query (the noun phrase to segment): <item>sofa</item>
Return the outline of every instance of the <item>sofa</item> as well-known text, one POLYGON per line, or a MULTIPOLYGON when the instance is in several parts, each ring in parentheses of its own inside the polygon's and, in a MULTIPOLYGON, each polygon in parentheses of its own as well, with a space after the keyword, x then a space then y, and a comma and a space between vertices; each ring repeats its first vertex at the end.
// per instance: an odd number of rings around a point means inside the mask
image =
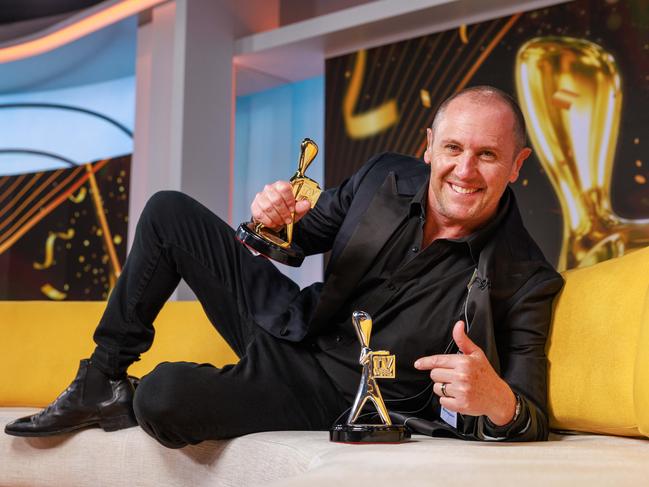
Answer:
MULTIPOLYGON (((264 432, 224 441, 211 441, 177 450, 165 449, 137 427, 110 433, 95 428, 50 438, 17 438, 0 433, 0 486, 196 486, 246 486, 417 485, 559 485, 649 485, 649 253, 649 248, 585 268, 565 272, 566 285, 557 297, 547 346, 550 425, 553 431, 548 442, 521 443, 481 443, 413 435, 411 441, 397 445, 351 445, 330 443, 327 432, 264 432)), ((105 304, 94 302, 0 302, 0 424, 47 405, 73 378, 80 358, 87 357, 94 346, 90 337, 105 304)), ((143 375, 161 361, 187 360, 222 365, 238 359, 209 324, 198 302, 168 302, 156 321, 156 338, 152 349, 128 371, 133 375, 143 375)))

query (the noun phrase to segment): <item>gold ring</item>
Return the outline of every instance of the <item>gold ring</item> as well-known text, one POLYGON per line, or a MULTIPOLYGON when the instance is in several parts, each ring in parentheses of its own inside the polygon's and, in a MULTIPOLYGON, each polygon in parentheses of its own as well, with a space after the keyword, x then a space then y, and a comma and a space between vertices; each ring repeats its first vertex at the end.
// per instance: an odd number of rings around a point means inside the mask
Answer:
POLYGON ((443 396, 445 397, 449 397, 446 392, 446 389, 447 383, 442 383, 441 386, 441 391, 443 396))

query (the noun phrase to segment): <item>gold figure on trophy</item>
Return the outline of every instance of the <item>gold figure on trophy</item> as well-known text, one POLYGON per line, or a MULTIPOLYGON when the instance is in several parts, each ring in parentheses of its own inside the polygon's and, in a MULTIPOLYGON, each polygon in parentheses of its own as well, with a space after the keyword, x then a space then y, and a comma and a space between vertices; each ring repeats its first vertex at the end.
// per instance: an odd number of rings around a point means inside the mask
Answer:
POLYGON ((649 220, 631 220, 620 217, 613 212, 610 201, 611 176, 620 120, 622 97, 620 77, 615 59, 601 47, 587 40, 564 37, 544 37, 530 40, 518 50, 516 65, 516 82, 518 97, 527 122, 531 139, 539 159, 557 194, 563 214, 563 242, 558 264, 560 270, 591 264, 621 255, 629 248, 647 245, 649 241, 649 220))
MULTIPOLYGON (((260 254, 284 264, 296 267, 300 266, 304 259, 304 252, 293 241, 294 221, 277 230, 266 228, 263 224, 250 221, 242 223, 237 229, 236 238, 243 243, 255 254, 260 254)), ((308 138, 302 140, 297 172, 289 179, 296 201, 308 200, 313 209, 322 191, 317 182, 305 176, 305 172, 315 158, 318 152, 318 147, 315 142, 308 138)))
POLYGON ((396 357, 388 351, 373 351, 369 346, 372 324, 370 315, 362 311, 354 311, 352 315, 352 321, 357 336, 362 348, 359 362, 363 367, 361 380, 354 403, 350 410, 346 424, 335 425, 330 432, 330 441, 352 443, 400 442, 410 437, 409 431, 402 425, 393 425, 376 380, 384 378, 395 378, 396 357), (372 402, 384 424, 361 424, 357 422, 364 406, 368 401, 372 402))

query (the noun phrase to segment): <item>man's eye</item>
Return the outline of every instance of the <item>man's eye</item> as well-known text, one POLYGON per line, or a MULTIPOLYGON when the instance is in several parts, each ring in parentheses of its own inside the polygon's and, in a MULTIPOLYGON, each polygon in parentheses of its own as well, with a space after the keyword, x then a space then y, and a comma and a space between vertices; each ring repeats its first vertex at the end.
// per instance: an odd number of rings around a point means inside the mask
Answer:
POLYGON ((458 145, 452 144, 447 144, 445 148, 451 151, 459 151, 460 149, 458 145))
POLYGON ((486 159, 495 159, 496 156, 495 153, 494 153, 490 151, 483 151, 482 153, 482 157, 486 159))

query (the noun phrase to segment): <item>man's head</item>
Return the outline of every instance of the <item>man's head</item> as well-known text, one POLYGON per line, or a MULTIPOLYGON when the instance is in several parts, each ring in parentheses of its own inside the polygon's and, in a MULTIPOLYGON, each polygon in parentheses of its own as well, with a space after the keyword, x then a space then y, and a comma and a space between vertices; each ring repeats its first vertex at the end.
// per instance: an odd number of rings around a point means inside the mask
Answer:
POLYGON ((532 152, 525 145, 525 125, 523 116, 515 101, 508 95, 494 87, 478 86, 459 92, 441 105, 427 134, 427 148, 423 159, 432 166, 428 200, 430 210, 438 225, 459 236, 468 234, 485 223, 496 213, 499 201, 508 183, 516 181, 523 162, 532 152))

